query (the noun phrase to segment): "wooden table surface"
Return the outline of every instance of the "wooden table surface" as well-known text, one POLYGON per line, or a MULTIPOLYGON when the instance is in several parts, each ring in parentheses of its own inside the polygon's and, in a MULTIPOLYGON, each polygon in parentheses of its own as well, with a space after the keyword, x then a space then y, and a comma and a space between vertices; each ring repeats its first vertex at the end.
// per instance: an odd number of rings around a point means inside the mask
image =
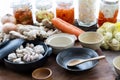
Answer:
MULTIPOLYGON (((80 72, 70 72, 65 70, 59 66, 58 65, 56 62, 56 57, 55 55, 51 55, 48 59, 48 62, 42 67, 47 67, 52 69, 53 73, 53 80, 115 80, 116 75, 117 76, 112 63, 113 58, 115 58, 115 57, 120 55, 120 52, 111 51, 107 51, 103 50, 102 53, 102 54, 106 55, 106 59, 100 60, 98 64, 95 67, 88 71, 80 72)), ((2 63, 0 66, 0 80, 32 80, 31 73, 27 74, 23 73, 12 72, 14 71, 8 70, 2 63)), ((89 29, 85 28, 82 29, 85 29, 87 31, 91 30, 95 31, 95 29, 97 29, 94 25, 93 27, 89 29)))
MULTIPOLYGON (((102 60, 100 60, 100 62, 92 69, 87 71, 81 72, 70 72, 65 70, 59 66, 58 65, 55 60, 56 56, 57 55, 51 55, 48 60, 48 62, 42 67, 48 67, 52 69, 53 73, 53 80, 81 80, 79 79, 84 80, 115 80, 116 74, 113 67, 112 62, 113 58, 119 55, 120 55, 120 53, 119 52, 109 51, 103 51, 103 55, 104 54, 106 55, 106 59, 102 60)), ((0 66, 0 80, 32 80, 31 73, 26 74, 22 73, 12 72, 14 71, 8 70, 2 63, 0 66)))

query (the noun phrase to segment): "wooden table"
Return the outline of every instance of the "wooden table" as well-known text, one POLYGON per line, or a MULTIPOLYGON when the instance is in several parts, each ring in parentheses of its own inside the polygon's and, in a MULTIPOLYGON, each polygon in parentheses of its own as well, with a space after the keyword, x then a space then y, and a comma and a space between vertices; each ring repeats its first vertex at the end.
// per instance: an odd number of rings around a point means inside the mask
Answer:
MULTIPOLYGON (((115 80, 116 74, 113 67, 112 62, 113 58, 119 55, 120 55, 119 52, 109 51, 102 51, 104 52, 102 53, 106 55, 106 59, 100 60, 100 62, 96 65, 98 66, 96 66, 90 70, 82 72, 70 72, 65 70, 59 66, 58 65, 56 62, 55 57, 56 59, 56 55, 52 55, 49 57, 47 63, 42 67, 48 67, 52 69, 53 73, 53 80, 81 80, 79 79, 84 80, 115 80), (107 58, 107 62, 106 60, 107 58)), ((27 74, 14 72, 10 70, 7 69, 7 67, 6 69, 4 65, 1 65, 0 68, 0 80, 32 80, 31 73, 27 74)))
MULTIPOLYGON (((53 80, 115 80, 116 75, 116 71, 115 73, 112 63, 113 58, 119 55, 120 55, 119 52, 109 51, 103 51, 102 54, 106 55, 106 59, 104 59, 100 60, 98 64, 93 68, 87 71, 81 72, 70 72, 65 70, 59 66, 56 62, 56 56, 54 55, 52 55, 49 57, 47 63, 42 67, 47 67, 52 69, 53 73, 53 80)), ((21 73, 17 73, 7 69, 2 63, 0 66, 0 80, 32 80, 31 73, 27 74, 21 73)), ((90 30, 96 31, 95 30, 97 29, 95 25, 89 29, 85 28, 82 29, 89 31, 90 30)), ((79 26, 76 24, 75 24, 75 25, 79 26)), ((78 46, 79 48, 79 43, 78 46)))

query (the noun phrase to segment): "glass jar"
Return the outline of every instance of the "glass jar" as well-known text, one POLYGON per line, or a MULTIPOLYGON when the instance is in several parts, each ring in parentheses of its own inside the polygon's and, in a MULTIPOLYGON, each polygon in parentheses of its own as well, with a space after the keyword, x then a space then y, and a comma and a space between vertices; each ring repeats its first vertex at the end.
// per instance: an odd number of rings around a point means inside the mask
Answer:
POLYGON ((53 17, 54 19, 54 13, 52 7, 52 2, 49 0, 36 0, 36 13, 35 14, 37 23, 38 22, 40 22, 44 19, 48 19, 50 22, 53 17))
POLYGON ((72 25, 74 22, 74 13, 73 0, 57 0, 56 3, 57 3, 56 12, 56 17, 60 18, 66 21, 67 22, 71 23, 72 25))
POLYGON ((79 0, 78 5, 78 10, 79 16, 77 21, 78 21, 79 26, 89 27, 97 23, 96 15, 97 11, 97 6, 96 8, 97 0, 79 0))
POLYGON ((17 21, 17 24, 22 24, 26 25, 29 24, 33 24, 32 12, 31 8, 32 10, 32 6, 31 3, 27 0, 15 0, 17 1, 13 2, 12 6, 14 15, 17 21))
POLYGON ((110 22, 115 23, 117 21, 117 17, 118 13, 119 3, 118 5, 119 1, 117 0, 101 0, 100 5, 99 15, 98 20, 98 25, 100 26, 105 22, 110 22))

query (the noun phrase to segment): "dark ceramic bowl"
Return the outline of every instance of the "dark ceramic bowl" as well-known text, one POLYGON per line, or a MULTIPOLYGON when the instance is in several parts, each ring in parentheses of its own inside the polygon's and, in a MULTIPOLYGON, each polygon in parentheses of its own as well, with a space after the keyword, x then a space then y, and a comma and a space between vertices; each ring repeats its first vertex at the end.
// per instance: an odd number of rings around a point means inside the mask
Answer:
POLYGON ((52 48, 48 46, 42 42, 38 40, 34 40, 36 41, 26 41, 21 45, 25 46, 27 42, 28 43, 33 43, 35 45, 43 45, 43 46, 45 50, 45 52, 43 56, 44 56, 44 57, 38 60, 33 61, 31 62, 27 62, 23 64, 20 64, 12 62, 7 59, 7 57, 4 58, 4 62, 6 67, 12 70, 19 72, 28 72, 32 71, 37 68, 43 66, 43 65, 46 61, 48 57, 52 52, 52 48))
POLYGON ((62 51, 57 55, 56 60, 58 64, 58 65, 67 70, 72 71, 83 71, 88 70, 94 67, 98 62, 98 60, 90 61, 84 63, 74 66, 71 67, 67 66, 68 62, 73 59, 86 59, 96 57, 99 55, 93 50, 88 48, 69 48, 67 49, 66 49, 62 51))

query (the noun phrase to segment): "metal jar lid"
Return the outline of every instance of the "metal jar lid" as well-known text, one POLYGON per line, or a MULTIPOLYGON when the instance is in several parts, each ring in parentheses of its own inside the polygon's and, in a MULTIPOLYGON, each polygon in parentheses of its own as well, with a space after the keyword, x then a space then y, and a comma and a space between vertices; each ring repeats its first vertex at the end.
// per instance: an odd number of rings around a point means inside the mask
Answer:
POLYGON ((101 1, 107 4, 118 4, 119 0, 103 0, 101 1))
POLYGON ((52 2, 49 0, 36 0, 36 3, 35 4, 37 9, 44 10, 46 10, 52 8, 52 2))
POLYGON ((30 10, 32 8, 32 4, 31 4, 30 0, 16 0, 12 2, 11 7, 14 8, 21 8, 28 7, 30 10))

